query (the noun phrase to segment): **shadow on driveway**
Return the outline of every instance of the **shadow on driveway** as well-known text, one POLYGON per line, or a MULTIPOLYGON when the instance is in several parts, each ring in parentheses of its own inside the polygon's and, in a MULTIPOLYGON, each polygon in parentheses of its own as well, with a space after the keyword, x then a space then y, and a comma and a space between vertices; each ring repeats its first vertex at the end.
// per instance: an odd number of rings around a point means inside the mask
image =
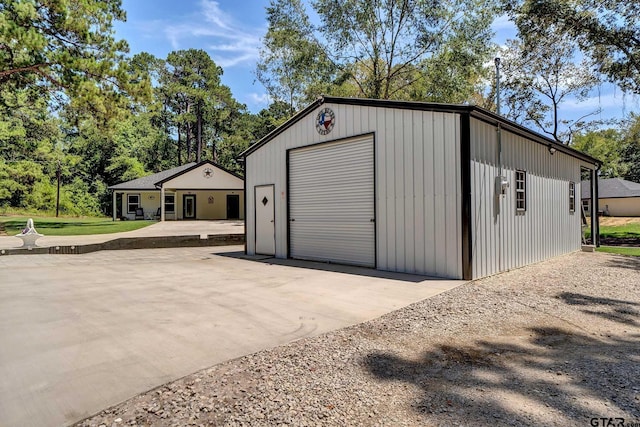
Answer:
POLYGON ((236 251, 232 252, 218 252, 216 255, 259 262, 268 264, 285 266, 330 272, 335 272, 354 275, 418 283, 431 280, 435 281, 439 281, 456 280, 436 277, 387 271, 378 270, 371 268, 352 266, 327 262, 321 262, 292 259, 282 259, 264 255, 247 255, 241 251, 236 251))

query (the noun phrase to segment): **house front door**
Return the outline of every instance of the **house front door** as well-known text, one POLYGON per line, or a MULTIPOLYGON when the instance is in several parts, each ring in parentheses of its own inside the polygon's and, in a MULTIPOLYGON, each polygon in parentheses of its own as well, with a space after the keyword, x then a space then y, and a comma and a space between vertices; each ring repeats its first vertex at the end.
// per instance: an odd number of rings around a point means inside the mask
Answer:
POLYGON ((196 195, 184 194, 183 197, 183 219, 196 219, 196 195))
POLYGON ((240 219, 240 200, 239 195, 226 195, 227 209, 227 219, 240 219))

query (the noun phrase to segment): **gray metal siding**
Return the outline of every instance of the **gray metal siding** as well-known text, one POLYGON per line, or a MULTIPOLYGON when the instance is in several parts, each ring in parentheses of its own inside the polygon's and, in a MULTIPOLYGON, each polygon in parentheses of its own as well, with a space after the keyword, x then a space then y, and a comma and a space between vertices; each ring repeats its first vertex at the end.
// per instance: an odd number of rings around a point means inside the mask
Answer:
POLYGON ((373 267, 375 266, 374 182, 374 168, 373 135, 366 136, 291 150, 289 154, 290 256, 296 258, 336 262, 373 267))
MULTIPOLYGON (((375 158, 377 269, 424 274, 454 278, 462 278, 461 250, 460 116, 455 113, 407 110, 325 103, 246 158, 246 185, 249 193, 255 185, 274 184, 276 195, 276 257, 287 257, 287 210, 286 153, 288 149, 370 133, 375 133, 375 158), (315 128, 315 117, 319 108, 331 107, 336 116, 335 128, 327 135, 319 135, 315 128)), ((255 253, 254 241, 255 227, 253 223, 254 201, 247 198, 247 253, 255 253)))
POLYGON ((569 212, 569 181, 576 183, 576 195, 580 190, 580 166, 594 167, 580 160, 559 152, 551 155, 546 147, 509 132, 502 130, 502 175, 506 177, 510 185, 505 195, 498 200, 495 196, 495 177, 500 175, 496 126, 471 118, 471 125, 472 251, 473 277, 478 278, 519 267, 580 249, 581 245, 581 219, 579 209, 574 213, 569 212), (516 212, 515 199, 515 169, 526 170, 526 209, 524 213, 516 212))

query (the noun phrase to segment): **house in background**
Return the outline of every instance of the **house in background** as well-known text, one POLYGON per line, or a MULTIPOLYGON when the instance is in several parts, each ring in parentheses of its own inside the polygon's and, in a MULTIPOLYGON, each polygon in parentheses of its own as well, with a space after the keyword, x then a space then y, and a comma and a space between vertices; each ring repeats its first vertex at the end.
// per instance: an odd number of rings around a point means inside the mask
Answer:
MULTIPOLYGON (((607 216, 626 217, 636 217, 640 216, 640 183, 637 183, 619 178, 611 178, 607 179, 598 179, 598 204, 600 213, 607 216)), ((588 215, 591 211, 591 196, 587 187, 583 186, 581 195, 583 208, 588 215)))
POLYGON ((132 219, 193 220, 244 219, 244 182, 242 177, 208 160, 197 163, 190 163, 171 169, 109 187, 113 192, 113 220, 118 217, 132 219))

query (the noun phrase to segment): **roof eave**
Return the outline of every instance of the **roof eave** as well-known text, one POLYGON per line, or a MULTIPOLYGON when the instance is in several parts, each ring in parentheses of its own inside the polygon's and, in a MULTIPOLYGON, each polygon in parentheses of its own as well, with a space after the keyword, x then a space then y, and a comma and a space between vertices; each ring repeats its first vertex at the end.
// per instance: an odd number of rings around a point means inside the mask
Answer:
POLYGON ((305 108, 294 115, 290 119, 239 154, 238 158, 246 159, 246 157, 260 148, 292 126, 317 107, 325 103, 341 104, 387 108, 398 108, 414 110, 433 110, 456 113, 469 113, 473 116, 497 123, 501 123, 505 129, 513 131, 540 144, 555 148, 555 150, 592 164, 598 169, 603 164, 600 160, 567 146, 559 143, 543 135, 487 110, 474 105, 429 103, 414 101, 382 100, 375 99, 322 96, 305 108))

